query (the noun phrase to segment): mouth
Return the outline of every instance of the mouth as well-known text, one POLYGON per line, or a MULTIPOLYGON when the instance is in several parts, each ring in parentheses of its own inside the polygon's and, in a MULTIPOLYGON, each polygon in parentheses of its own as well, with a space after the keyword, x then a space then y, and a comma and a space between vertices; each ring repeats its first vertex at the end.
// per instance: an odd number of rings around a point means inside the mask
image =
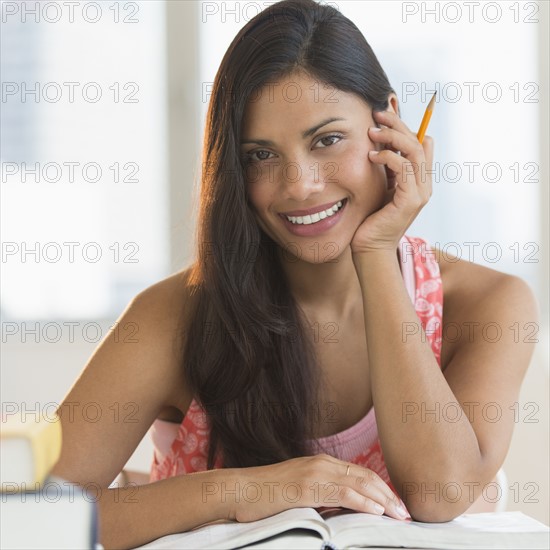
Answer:
POLYGON ((325 219, 333 216, 344 207, 347 201, 347 197, 331 204, 326 205, 322 205, 313 209, 278 214, 284 219, 294 225, 310 225, 318 223, 325 219))
POLYGON ((289 233, 299 237, 309 237, 320 236, 331 230, 334 226, 338 224, 345 214, 348 199, 344 198, 331 204, 323 205, 307 211, 296 211, 279 215, 283 224, 289 233))

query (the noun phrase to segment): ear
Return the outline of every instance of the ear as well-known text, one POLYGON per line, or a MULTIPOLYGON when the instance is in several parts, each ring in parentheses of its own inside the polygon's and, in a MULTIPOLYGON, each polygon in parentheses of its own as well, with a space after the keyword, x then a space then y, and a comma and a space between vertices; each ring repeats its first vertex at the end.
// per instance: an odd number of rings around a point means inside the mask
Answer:
POLYGON ((399 104, 397 96, 395 93, 391 93, 388 98, 388 108, 385 110, 395 113, 399 116, 400 116, 399 109, 399 104))
MULTIPOLYGON (((386 176, 386 186, 387 196, 384 205, 388 202, 392 200, 395 188, 396 180, 396 176, 394 172, 389 169, 387 165, 384 165, 385 172, 386 176)), ((398 99, 396 93, 391 93, 388 98, 388 106, 386 111, 392 112, 396 114, 400 117, 398 99)), ((387 148, 395 152, 393 148, 388 146, 387 148)))

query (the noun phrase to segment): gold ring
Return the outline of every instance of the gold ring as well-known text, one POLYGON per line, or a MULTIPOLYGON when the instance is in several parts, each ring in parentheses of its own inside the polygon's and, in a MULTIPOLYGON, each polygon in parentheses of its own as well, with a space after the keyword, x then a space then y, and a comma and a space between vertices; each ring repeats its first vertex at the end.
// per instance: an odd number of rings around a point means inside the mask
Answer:
POLYGON ((350 475, 349 474, 350 469, 350 465, 348 465, 347 468, 346 472, 346 476, 350 475))

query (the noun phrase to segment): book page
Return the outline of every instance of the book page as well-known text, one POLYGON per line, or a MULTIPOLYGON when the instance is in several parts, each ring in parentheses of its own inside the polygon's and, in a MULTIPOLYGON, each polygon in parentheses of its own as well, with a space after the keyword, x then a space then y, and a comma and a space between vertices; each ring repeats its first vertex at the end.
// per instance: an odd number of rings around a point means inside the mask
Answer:
POLYGON ((372 546, 436 548, 440 549, 481 548, 548 548, 550 530, 547 526, 520 512, 512 512, 465 514, 449 522, 433 523, 418 522, 411 520, 399 520, 384 516, 343 511, 324 518, 335 534, 332 540, 340 548, 351 546, 367 547, 372 546))
POLYGON ((200 549, 206 548, 219 549, 229 549, 250 544, 287 531, 300 528, 309 530, 319 535, 319 549, 323 540, 329 540, 329 529, 319 514, 313 508, 294 508, 255 522, 246 523, 218 521, 184 533, 168 535, 136 548, 154 550, 162 550, 187 548, 200 549))
POLYGON ((289 550, 293 549, 306 550, 318 550, 331 548, 330 544, 322 540, 316 532, 310 530, 298 529, 294 529, 283 533, 243 547, 239 547, 239 550, 279 550, 284 549, 289 550))

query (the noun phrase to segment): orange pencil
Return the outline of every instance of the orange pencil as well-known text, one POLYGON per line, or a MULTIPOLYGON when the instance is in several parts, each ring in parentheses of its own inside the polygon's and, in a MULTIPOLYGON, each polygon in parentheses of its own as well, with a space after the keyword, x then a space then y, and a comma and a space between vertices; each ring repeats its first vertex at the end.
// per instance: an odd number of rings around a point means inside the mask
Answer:
POLYGON ((432 115, 436 97, 437 91, 436 91, 433 96, 428 105, 425 112, 419 129, 417 134, 417 138, 420 143, 422 143, 430 120, 432 115))

